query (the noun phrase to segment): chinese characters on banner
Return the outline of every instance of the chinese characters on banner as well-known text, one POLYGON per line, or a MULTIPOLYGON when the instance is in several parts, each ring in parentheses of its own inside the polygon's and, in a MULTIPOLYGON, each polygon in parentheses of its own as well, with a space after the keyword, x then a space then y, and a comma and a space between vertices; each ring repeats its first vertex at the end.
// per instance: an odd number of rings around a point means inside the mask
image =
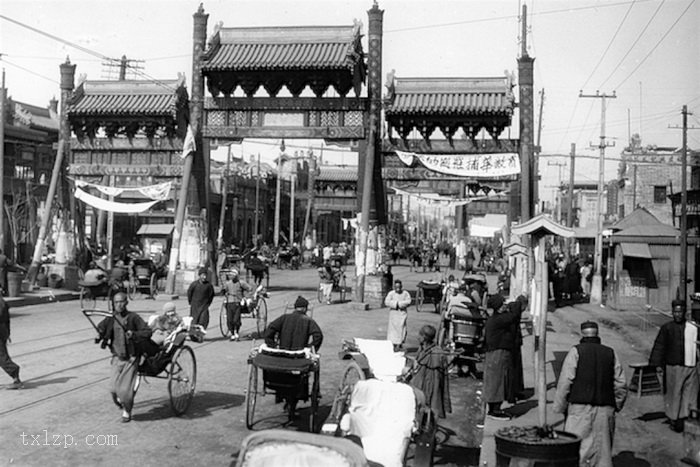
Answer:
POLYGON ((396 154, 405 165, 412 165, 415 157, 429 170, 449 175, 477 178, 489 178, 515 175, 521 173, 518 153, 467 154, 420 154, 396 150, 396 154))

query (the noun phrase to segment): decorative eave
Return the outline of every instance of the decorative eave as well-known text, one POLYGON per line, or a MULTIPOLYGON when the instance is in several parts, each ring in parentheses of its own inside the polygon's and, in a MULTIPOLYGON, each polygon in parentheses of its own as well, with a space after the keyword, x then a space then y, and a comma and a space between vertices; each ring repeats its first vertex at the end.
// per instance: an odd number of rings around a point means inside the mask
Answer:
POLYGON ((485 128, 495 141, 502 131, 511 124, 515 103, 515 97, 512 91, 512 78, 508 76, 500 77, 468 78, 395 78, 392 71, 387 78, 387 87, 388 91, 385 101, 385 113, 390 135, 392 129, 396 129, 402 140, 407 140, 412 130, 417 129, 427 142, 435 129, 439 128, 450 142, 457 131, 461 128, 469 138, 474 141, 478 133, 485 128))
POLYGON ((131 139, 140 132, 152 139, 157 133, 171 138, 177 135, 181 137, 188 117, 188 95, 183 74, 176 80, 155 80, 149 81, 133 80, 85 81, 79 84, 68 104, 67 113, 72 129, 80 140, 86 136, 92 140, 101 129, 110 138, 119 135, 125 135, 131 139))
POLYGON ((544 214, 541 214, 523 223, 515 225, 511 228, 511 233, 518 235, 527 235, 527 234, 535 236, 552 235, 557 235, 566 238, 572 237, 574 233, 573 229, 570 228, 557 223, 548 216, 544 214))
POLYGON ((293 96, 298 96, 307 85, 320 98, 331 85, 343 97, 352 89, 359 96, 366 72, 361 41, 361 22, 350 26, 255 27, 251 28, 221 28, 216 31, 202 60, 201 69, 207 80, 208 89, 213 97, 221 95, 230 96, 238 86, 250 97, 262 86, 273 98, 285 85, 293 96))

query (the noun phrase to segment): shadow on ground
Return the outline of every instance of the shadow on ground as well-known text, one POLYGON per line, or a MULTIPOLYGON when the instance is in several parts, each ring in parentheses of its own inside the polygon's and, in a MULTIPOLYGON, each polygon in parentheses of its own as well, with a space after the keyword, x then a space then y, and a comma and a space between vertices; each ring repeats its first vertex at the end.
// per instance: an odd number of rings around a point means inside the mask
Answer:
POLYGON ((650 463, 644 459, 637 457, 635 453, 630 451, 622 451, 613 457, 613 467, 651 467, 650 463))
MULTIPOLYGON (((210 391, 196 392, 188 411, 180 418, 191 419, 206 417, 217 411, 230 409, 244 404, 245 397, 241 395, 210 391)), ((170 406, 168 399, 158 399, 157 401, 152 399, 135 404, 132 420, 137 421, 152 421, 172 418, 174 414, 170 406), (143 412, 139 410, 140 408, 160 402, 161 405, 151 406, 147 412, 143 412)))

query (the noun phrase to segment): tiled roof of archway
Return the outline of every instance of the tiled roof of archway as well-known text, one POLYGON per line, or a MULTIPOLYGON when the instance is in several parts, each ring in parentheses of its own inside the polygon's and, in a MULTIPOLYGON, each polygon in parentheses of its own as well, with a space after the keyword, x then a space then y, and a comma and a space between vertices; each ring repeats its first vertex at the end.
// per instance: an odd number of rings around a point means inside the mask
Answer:
POLYGON ((155 82, 151 81, 133 80, 113 81, 85 81, 76 89, 75 97, 68 107, 68 113, 74 115, 164 115, 175 116, 178 100, 181 94, 177 90, 185 84, 180 80, 163 80, 155 82))
POLYGON ((232 70, 293 70, 316 69, 352 69, 361 58, 360 29, 359 24, 352 26, 323 26, 277 27, 221 28, 213 39, 211 48, 206 53, 203 64, 203 71, 232 70))
POLYGON ((320 166, 320 170, 315 180, 319 181, 353 182, 357 182, 358 178, 358 166, 337 167, 320 166))
POLYGON ((386 108, 387 114, 431 114, 454 115, 493 114, 508 115, 512 114, 515 103, 515 98, 512 92, 510 82, 507 77, 498 77, 494 78, 395 78, 393 82, 393 94, 386 108))

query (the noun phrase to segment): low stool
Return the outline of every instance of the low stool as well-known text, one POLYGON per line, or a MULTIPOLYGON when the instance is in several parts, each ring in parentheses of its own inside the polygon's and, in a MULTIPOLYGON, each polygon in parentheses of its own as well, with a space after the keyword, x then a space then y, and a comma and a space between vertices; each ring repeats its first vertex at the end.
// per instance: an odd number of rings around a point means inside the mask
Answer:
POLYGON ((630 392, 634 393, 639 397, 660 394, 663 392, 662 387, 656 367, 647 364, 647 363, 629 364, 633 371, 631 379, 628 386, 630 392))

